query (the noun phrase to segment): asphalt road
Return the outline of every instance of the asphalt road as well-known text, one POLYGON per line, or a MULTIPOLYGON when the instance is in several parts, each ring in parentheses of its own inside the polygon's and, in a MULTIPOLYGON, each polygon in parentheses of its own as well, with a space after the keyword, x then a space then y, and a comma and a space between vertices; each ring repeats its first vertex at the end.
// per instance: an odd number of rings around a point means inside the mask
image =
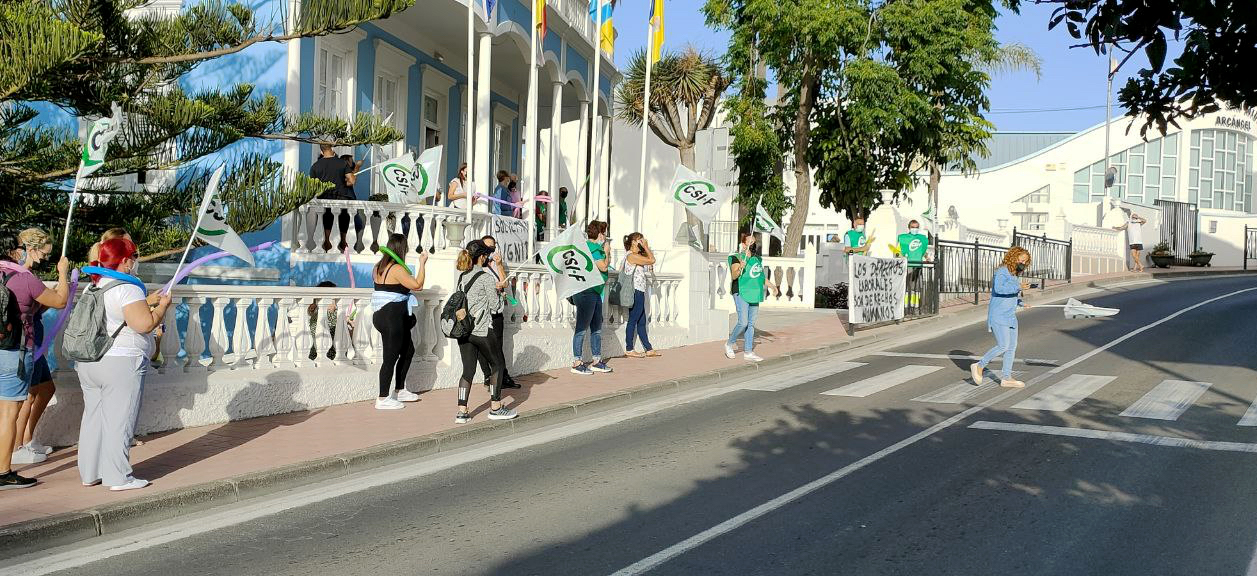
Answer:
POLYGON ((975 325, 876 355, 839 358, 807 368, 808 377, 774 376, 730 392, 513 453, 289 510, 242 524, 100 560, 58 574, 237 574, 296 575, 484 574, 591 575, 647 573, 661 575, 770 574, 1215 575, 1252 574, 1257 524, 1257 409, 1246 417, 1257 395, 1257 279, 1235 278, 1171 282, 1116 289, 1088 298, 1094 304, 1121 308, 1121 315, 1105 320, 1066 320, 1058 308, 1023 311, 1019 355, 1047 361, 1016 365, 1028 389, 975 388, 968 379, 966 355, 981 354, 993 343, 983 326, 975 325), (1251 288, 1185 311, 1203 301, 1251 288))

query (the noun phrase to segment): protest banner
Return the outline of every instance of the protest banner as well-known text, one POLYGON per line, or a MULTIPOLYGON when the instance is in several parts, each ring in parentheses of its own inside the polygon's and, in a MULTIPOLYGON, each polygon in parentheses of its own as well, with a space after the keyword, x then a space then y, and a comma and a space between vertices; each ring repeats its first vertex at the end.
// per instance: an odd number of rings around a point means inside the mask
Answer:
POLYGON ((678 165, 669 192, 674 202, 678 203, 704 224, 709 225, 716 216, 720 208, 730 197, 730 190, 726 187, 719 187, 713 182, 699 175, 683 165, 678 165))
POLYGON ((511 265, 527 264, 531 255, 529 251, 529 229, 528 224, 525 220, 506 216, 490 215, 490 235, 494 236, 497 243, 497 249, 501 254, 503 261, 511 265))
POLYGON ((604 285, 605 281, 596 266, 588 247, 583 226, 570 226, 552 242, 546 245, 540 252, 543 258, 543 263, 551 272, 554 277, 557 290, 560 298, 567 298, 589 288, 604 285))
POLYGON ((849 261, 850 270, 849 299, 849 322, 853 324, 870 324, 903 319, 904 315, 906 284, 907 260, 900 258, 876 258, 853 254, 849 261))

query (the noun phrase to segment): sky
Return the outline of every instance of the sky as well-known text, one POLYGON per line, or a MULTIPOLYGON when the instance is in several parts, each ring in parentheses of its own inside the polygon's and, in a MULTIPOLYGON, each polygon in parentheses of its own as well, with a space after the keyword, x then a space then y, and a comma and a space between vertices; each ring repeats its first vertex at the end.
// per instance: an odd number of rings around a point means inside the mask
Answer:
MULTIPOLYGON (((1003 43, 1019 42, 1028 46, 1042 59, 1042 76, 1038 80, 1030 71, 994 76, 989 93, 992 109, 987 115, 999 131, 1079 131, 1104 122, 1106 59, 1089 47, 1068 48, 1077 42, 1062 28, 1050 31, 1047 27, 1053 7, 1029 3, 1022 7, 1020 14, 1004 14, 999 19, 997 37, 1003 43)), ((723 54, 729 37, 728 33, 707 28, 699 8, 703 0, 667 0, 665 20, 665 49, 676 49, 689 43, 714 55, 723 54)), ((641 0, 620 1, 615 13, 615 25, 619 33, 615 56, 618 65, 624 69, 631 54, 646 44, 649 2, 641 0)), ((1115 118, 1123 113, 1116 100, 1117 93, 1128 78, 1147 62, 1141 53, 1131 58, 1114 79, 1113 112, 1115 118)))

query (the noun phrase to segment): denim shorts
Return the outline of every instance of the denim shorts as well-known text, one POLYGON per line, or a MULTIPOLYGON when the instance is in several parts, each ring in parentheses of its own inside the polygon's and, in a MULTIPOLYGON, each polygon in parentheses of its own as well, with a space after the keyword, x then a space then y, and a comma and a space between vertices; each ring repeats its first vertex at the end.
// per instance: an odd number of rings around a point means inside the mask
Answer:
POLYGON ((28 398, 29 385, 25 378, 19 377, 19 367, 23 353, 18 350, 0 350, 0 401, 22 402, 28 398))
POLYGON ((52 377, 46 355, 36 360, 34 358, 34 351, 24 351, 24 363, 26 380, 29 386, 35 386, 47 382, 52 381, 52 377))

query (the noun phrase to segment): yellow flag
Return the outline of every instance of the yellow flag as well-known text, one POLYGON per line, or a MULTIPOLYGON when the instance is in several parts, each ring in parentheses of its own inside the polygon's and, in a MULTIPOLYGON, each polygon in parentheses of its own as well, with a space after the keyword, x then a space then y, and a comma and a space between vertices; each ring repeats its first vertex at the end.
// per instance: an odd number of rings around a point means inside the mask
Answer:
POLYGON ((649 20, 651 24, 652 34, 650 41, 650 59, 651 63, 658 62, 661 57, 661 53, 664 40, 664 0, 651 0, 651 8, 649 20))

